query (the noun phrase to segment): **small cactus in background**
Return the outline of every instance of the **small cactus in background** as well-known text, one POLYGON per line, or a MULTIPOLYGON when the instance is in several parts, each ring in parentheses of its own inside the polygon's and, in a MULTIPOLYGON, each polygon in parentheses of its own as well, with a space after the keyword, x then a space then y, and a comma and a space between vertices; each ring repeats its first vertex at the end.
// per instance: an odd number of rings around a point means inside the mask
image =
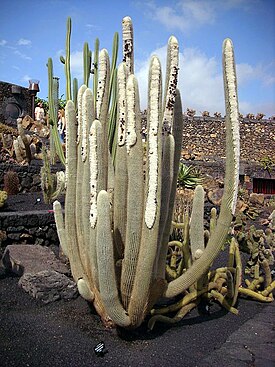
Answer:
POLYGON ((5 191, 0 190, 0 208, 1 208, 3 207, 8 196, 7 192, 5 191))
POLYGON ((192 166, 186 166, 185 164, 181 163, 180 162, 178 177, 178 186, 182 188, 194 189, 197 185, 201 184, 203 180, 200 176, 200 172, 196 170, 196 168, 192 166))
POLYGON ((59 197, 60 195, 65 193, 65 175, 63 171, 60 171, 54 174, 51 173, 50 164, 47 152, 45 147, 42 148, 43 166, 41 169, 41 186, 43 194, 44 202, 47 204, 51 203, 59 197))
POLYGON ((9 171, 5 173, 4 178, 4 191, 6 191, 8 195, 16 195, 19 191, 19 180, 17 172, 11 171, 9 171))
POLYGON ((186 115, 190 117, 194 117, 196 113, 196 111, 192 109, 188 108, 187 109, 186 115))

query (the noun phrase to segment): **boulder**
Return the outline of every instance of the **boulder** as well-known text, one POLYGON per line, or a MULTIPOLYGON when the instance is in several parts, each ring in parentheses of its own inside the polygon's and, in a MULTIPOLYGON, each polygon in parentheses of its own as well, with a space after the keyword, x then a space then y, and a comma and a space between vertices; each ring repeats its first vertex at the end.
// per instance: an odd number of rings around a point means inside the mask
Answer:
POLYGON ((256 205, 263 205, 264 203, 264 194, 251 193, 249 199, 250 203, 256 205))
POLYGON ((79 294, 78 292, 76 283, 74 282, 65 275, 57 272, 53 270, 46 270, 33 274, 29 273, 25 273, 20 279, 18 284, 21 287, 34 298, 40 300, 45 304, 53 302, 61 299, 68 300, 76 298, 79 294))
POLYGON ((216 206, 220 206, 223 194, 223 189, 217 188, 218 189, 209 190, 207 194, 207 195, 209 202, 216 206))
POLYGON ((68 266, 56 258, 55 254, 47 247, 45 247, 38 245, 8 245, 5 250, 2 259, 3 264, 6 269, 14 273, 19 276, 21 276, 26 273, 35 273, 40 272, 46 270, 51 270, 56 271, 63 274, 69 274, 70 272, 68 266))

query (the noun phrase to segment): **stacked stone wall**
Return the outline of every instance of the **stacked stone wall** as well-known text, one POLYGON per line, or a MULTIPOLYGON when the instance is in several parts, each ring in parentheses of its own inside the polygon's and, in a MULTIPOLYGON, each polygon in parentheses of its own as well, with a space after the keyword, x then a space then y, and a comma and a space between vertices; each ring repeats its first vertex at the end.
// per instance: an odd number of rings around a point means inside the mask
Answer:
MULTIPOLYGON (((190 160, 217 161, 225 157, 225 124, 224 119, 211 117, 196 117, 192 118, 184 117, 184 121, 182 150, 182 158, 186 160, 190 160)), ((255 120, 241 119, 240 123, 241 161, 250 162, 259 162, 264 158, 269 158, 275 162, 275 120, 255 120)))

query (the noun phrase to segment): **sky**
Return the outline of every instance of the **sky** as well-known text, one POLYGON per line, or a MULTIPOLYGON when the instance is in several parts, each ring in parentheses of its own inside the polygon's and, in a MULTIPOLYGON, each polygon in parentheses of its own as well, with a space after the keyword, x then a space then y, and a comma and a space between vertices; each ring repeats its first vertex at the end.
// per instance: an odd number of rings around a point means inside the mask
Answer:
MULTIPOLYGON (((40 79, 40 91, 37 96, 47 100, 48 90, 48 78, 46 65, 49 57, 53 59, 54 75, 60 78, 60 95, 65 94, 65 79, 64 68, 59 59, 60 55, 65 55, 66 22, 69 15, 72 20, 71 51, 71 65, 72 77, 77 77, 81 86, 83 73, 82 62, 83 42, 87 42, 93 51, 95 38, 99 38, 101 48, 106 48, 111 56, 113 36, 115 32, 119 32, 120 44, 122 39, 122 18, 129 15, 133 20, 134 36, 135 74, 139 84, 141 109, 145 109, 147 105, 148 68, 150 57, 154 54, 158 55, 162 64, 163 76, 165 71, 167 41, 172 34, 178 39, 180 52, 179 88, 181 92, 183 109, 191 108, 196 110, 197 115, 206 110, 212 114, 217 111, 225 114, 222 69, 222 43, 227 36, 233 40, 237 69, 239 108, 241 113, 264 113, 267 118, 275 114, 275 0, 147 0, 143 1, 133 0, 35 0, 0 0, 0 80, 28 88, 30 79, 40 79)), ((122 62, 122 51, 120 46, 118 62, 122 62)))

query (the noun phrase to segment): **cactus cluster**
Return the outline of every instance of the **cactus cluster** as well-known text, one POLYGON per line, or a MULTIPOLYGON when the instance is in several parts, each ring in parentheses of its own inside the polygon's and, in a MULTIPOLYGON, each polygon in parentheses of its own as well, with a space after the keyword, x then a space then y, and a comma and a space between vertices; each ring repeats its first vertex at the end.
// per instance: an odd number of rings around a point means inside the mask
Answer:
POLYGON ((133 29, 131 19, 127 16, 123 21, 124 62, 119 66, 117 73, 117 112, 116 157, 114 166, 110 153, 108 139, 108 93, 110 86, 110 64, 107 50, 100 51, 98 65, 98 85, 96 101, 92 90, 85 85, 81 86, 78 92, 77 115, 74 103, 69 100, 65 109, 67 124, 66 159, 66 181, 65 218, 63 218, 61 205, 57 200, 54 204, 55 219, 62 249, 69 259, 73 276, 83 297, 93 303, 105 324, 131 328, 138 327, 160 297, 170 298, 183 293, 204 276, 226 240, 236 202, 238 182, 239 154, 238 108, 235 67, 232 43, 229 39, 225 40, 223 50, 224 83, 227 116, 226 169, 224 193, 219 217, 204 249, 204 234, 201 222, 203 207, 203 188, 198 186, 190 227, 190 238, 193 250, 192 255, 196 260, 176 278, 167 283, 165 274, 167 253, 173 215, 182 140, 183 119, 180 94, 177 88, 179 47, 175 36, 169 38, 167 50, 167 64, 164 93, 162 98, 162 72, 159 59, 154 55, 150 63, 148 92, 146 162, 144 166, 144 149, 141 137, 141 124, 138 83, 133 73, 133 29))
POLYGON ((19 191, 20 182, 19 181, 18 173, 14 171, 8 170, 4 175, 4 191, 9 195, 16 195, 19 191))

